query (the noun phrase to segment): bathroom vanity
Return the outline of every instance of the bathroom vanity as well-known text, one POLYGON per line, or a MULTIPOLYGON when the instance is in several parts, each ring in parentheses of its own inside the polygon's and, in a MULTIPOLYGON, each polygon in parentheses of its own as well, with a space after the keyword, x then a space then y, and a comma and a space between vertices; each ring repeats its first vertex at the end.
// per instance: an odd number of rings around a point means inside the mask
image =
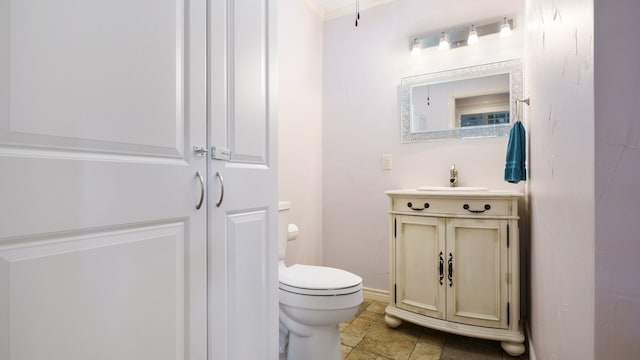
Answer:
POLYGON ((389 327, 398 327, 403 320, 442 331, 474 337, 501 341, 502 348, 510 355, 520 355, 525 351, 522 327, 520 320, 520 276, 518 214, 518 202, 522 197, 521 193, 505 191, 485 191, 474 188, 426 188, 430 190, 394 190, 386 192, 390 199, 390 300, 386 312, 385 321, 389 327))

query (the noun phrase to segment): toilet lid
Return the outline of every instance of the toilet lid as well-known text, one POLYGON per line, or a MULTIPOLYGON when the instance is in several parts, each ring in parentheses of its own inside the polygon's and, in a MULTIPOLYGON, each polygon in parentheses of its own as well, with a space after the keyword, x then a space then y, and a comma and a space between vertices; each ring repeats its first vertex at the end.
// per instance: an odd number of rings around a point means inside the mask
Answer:
POLYGON ((303 289, 324 290, 331 289, 345 289, 360 285, 363 278, 349 272, 339 269, 327 267, 304 265, 297 264, 284 269, 280 269, 279 274, 279 282, 285 286, 303 289))

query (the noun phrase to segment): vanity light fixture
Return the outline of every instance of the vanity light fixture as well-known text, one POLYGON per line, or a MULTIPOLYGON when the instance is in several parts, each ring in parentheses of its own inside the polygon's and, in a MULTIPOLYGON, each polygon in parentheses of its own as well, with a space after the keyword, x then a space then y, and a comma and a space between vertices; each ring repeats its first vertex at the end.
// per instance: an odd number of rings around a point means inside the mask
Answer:
POLYGON ((467 44, 470 45, 475 45, 479 43, 478 34, 475 29, 475 25, 471 25, 469 34, 467 40, 467 44))
POLYGON ((441 37, 439 41, 439 50, 443 51, 444 50, 448 50, 450 49, 450 45, 448 39, 447 40, 447 36, 443 31, 441 34, 441 37))
POLYGON ((419 56, 421 55, 421 51, 420 44, 417 38, 415 38, 411 53, 412 56, 419 56))
POLYGON ((500 28, 500 38, 505 38, 510 37, 512 32, 509 24, 506 17, 504 17, 504 21, 500 28))
POLYGON ((412 56, 418 56, 420 50, 436 46, 441 50, 446 50, 469 45, 474 45, 479 43, 479 37, 492 34, 500 34, 500 38, 510 37, 511 31, 514 27, 513 19, 505 17, 503 19, 492 23, 487 23, 476 26, 477 22, 473 25, 452 29, 425 36, 412 37, 410 41, 409 46, 412 56))

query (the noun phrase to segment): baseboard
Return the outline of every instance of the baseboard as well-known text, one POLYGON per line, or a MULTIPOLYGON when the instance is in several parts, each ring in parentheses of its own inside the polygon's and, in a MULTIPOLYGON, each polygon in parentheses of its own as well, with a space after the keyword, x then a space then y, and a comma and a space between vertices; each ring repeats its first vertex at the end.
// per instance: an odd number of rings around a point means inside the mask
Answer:
POLYGON ((363 288, 363 294, 364 298, 368 300, 372 300, 384 302, 388 302, 389 300, 389 296, 390 296, 388 291, 381 290, 369 288, 363 288))
POLYGON ((528 351, 529 359, 532 360, 536 360, 536 357, 532 340, 531 335, 531 330, 528 322, 529 321, 525 322, 525 328, 526 336, 528 344, 528 351))

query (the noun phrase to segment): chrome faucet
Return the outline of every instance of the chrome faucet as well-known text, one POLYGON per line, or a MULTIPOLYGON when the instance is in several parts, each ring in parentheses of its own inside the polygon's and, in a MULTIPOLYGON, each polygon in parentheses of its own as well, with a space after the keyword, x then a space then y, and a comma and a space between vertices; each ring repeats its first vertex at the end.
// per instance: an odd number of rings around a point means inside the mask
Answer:
POLYGON ((457 187, 458 185, 458 170, 455 168, 455 164, 453 164, 450 171, 450 187, 457 187))

